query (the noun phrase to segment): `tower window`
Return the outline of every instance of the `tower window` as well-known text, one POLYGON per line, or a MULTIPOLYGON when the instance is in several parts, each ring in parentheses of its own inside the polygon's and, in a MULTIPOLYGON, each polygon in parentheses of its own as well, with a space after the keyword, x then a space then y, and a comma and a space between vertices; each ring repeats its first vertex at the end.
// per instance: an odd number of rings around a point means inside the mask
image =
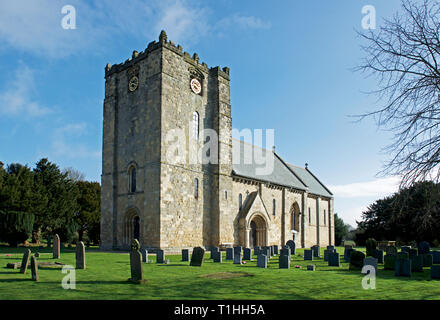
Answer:
POLYGON ((326 225, 327 224, 326 219, 326 210, 324 210, 324 225, 326 225))
POLYGON ((195 198, 198 198, 199 181, 198 178, 195 178, 194 183, 194 194, 195 198))
POLYGON ((228 197, 228 193, 226 189, 225 191, 225 197, 226 201, 228 197))
POLYGON ((273 199, 273 216, 277 215, 276 214, 276 201, 277 200, 273 199))
POLYGON ((133 193, 136 192, 136 168, 133 166, 131 166, 129 170, 129 191, 133 193))
POLYGON ((311 208, 309 207, 308 209, 309 223, 310 225, 311 223, 311 208))
POLYGON ((197 140, 199 139, 199 114, 197 112, 193 112, 193 124, 192 122, 193 128, 193 137, 196 141, 197 140))
POLYGON ((242 208, 242 204, 243 198, 242 200, 242 195, 240 192, 238 201, 239 203, 239 210, 243 209, 242 208))

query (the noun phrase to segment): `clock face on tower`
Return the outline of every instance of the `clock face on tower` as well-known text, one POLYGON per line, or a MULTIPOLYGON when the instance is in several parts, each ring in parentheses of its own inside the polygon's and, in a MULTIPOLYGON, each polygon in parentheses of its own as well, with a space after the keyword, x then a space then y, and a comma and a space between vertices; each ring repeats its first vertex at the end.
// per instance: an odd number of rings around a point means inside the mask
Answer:
POLYGON ((201 93, 202 86, 199 80, 195 78, 193 78, 190 83, 191 89, 194 93, 199 94, 201 93))
POLYGON ((138 86, 139 82, 138 77, 136 76, 134 76, 130 78, 129 82, 129 86, 128 86, 130 91, 132 92, 136 90, 138 86))

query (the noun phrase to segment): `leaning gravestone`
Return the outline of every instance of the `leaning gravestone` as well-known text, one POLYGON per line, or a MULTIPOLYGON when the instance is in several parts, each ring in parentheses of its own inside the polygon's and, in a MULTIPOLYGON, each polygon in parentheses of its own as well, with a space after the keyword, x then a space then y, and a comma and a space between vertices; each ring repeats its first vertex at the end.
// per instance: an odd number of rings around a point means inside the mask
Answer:
POLYGON ((313 251, 314 257, 320 258, 320 247, 319 245, 315 245, 311 248, 313 251))
POLYGON ((364 266, 368 266, 366 265, 373 266, 375 270, 375 274, 377 274, 378 266, 378 259, 370 257, 366 257, 368 258, 364 258, 363 265, 364 266))
POLYGON ((20 269, 20 273, 25 274, 27 270, 29 264, 29 260, 31 252, 30 249, 26 249, 23 255, 23 256, 20 269))
POLYGON ((221 251, 220 251, 216 252, 216 253, 213 258, 213 262, 216 263, 222 263, 222 255, 221 251))
POLYGON ((76 269, 86 269, 85 251, 85 247, 83 242, 81 241, 77 243, 76 250, 76 269))
POLYGON ((290 260, 288 255, 280 255, 279 258, 279 268, 282 269, 290 269, 290 260))
POLYGON ((363 252, 354 250, 356 251, 351 252, 349 270, 358 270, 362 269, 364 260, 366 256, 363 252))
POLYGON ((424 254, 420 255, 422 256, 423 263, 423 267, 431 267, 433 263, 433 256, 430 254, 424 254))
POLYGON ((131 278, 127 280, 136 283, 140 283, 144 281, 143 275, 142 264, 142 255, 140 251, 140 245, 137 239, 133 239, 131 246, 130 259, 131 278))
POLYGON ((411 263, 411 271, 414 272, 423 272, 423 257, 417 255, 415 256, 410 257, 411 263))
POLYGON ((263 268, 267 268, 267 256, 263 254, 259 254, 261 255, 258 255, 257 260, 257 267, 263 268))
POLYGON ((286 243, 286 245, 290 247, 291 251, 291 255, 296 255, 296 245, 294 241, 292 240, 288 240, 286 243))
POLYGON ((396 255, 392 255, 386 254, 384 258, 384 269, 387 270, 394 270, 395 266, 396 255))
POLYGON ((36 258, 34 257, 36 256, 32 256, 31 259, 31 272, 32 280, 37 281, 39 280, 38 271, 38 263, 36 258))
POLYGON ((308 249, 304 250, 304 260, 313 261, 314 255, 314 251, 312 250, 306 250, 308 249))
POLYGON ((233 248, 226 248, 226 260, 233 260, 233 248))
POLYGON ((185 262, 189 261, 189 249, 182 249, 182 261, 185 262))
POLYGON ((195 247, 193 250, 191 257, 190 266, 202 266, 203 260, 204 255, 205 251, 203 248, 199 247, 195 247))
POLYGON ((330 254, 329 252, 328 262, 328 266, 334 266, 339 267, 340 265, 340 257, 339 253, 335 252, 331 252, 330 254))
POLYGON ((378 261, 378 263, 383 264, 384 262, 384 251, 379 249, 375 249, 374 251, 373 249, 373 258, 376 258, 378 261))
POLYGON ((165 255, 164 250, 160 249, 158 249, 156 253, 156 263, 161 263, 162 265, 165 261, 165 255))
POLYGON ((53 259, 59 259, 60 257, 60 239, 58 235, 59 234, 55 234, 54 238, 53 249, 53 259))
POLYGON ((418 244, 418 251, 420 255, 427 254, 429 254, 430 248, 430 246, 428 242, 424 241, 423 241, 419 243, 418 244))
POLYGON ((399 256, 399 254, 396 258, 395 263, 395 276, 403 276, 410 277, 411 275, 411 260, 408 259, 410 258, 403 258, 403 256, 399 256))
POLYGON ((241 264, 242 262, 242 252, 237 250, 237 251, 234 252, 233 264, 241 264))
POLYGON ((430 272, 432 280, 433 279, 440 279, 440 265, 432 265, 431 268, 430 272))
POLYGON ((243 251, 243 260, 247 260, 252 261, 252 250, 249 248, 244 248, 243 251))
POLYGON ((438 251, 430 251, 430 253, 433 257, 433 264, 440 264, 440 252, 438 251))

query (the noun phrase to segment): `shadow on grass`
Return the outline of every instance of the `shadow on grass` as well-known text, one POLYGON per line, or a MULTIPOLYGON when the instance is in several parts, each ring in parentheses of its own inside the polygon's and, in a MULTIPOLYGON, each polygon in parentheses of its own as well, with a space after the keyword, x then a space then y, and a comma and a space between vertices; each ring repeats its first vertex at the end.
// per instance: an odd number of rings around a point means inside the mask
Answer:
POLYGON ((162 267, 189 267, 189 263, 188 265, 180 264, 157 264, 157 266, 162 267))

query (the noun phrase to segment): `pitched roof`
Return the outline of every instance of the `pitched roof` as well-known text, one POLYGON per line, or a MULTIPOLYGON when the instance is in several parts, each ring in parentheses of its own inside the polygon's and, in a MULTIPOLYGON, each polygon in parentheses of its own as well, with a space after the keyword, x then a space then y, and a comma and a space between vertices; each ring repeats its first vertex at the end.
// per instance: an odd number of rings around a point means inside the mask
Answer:
POLYGON ((234 175, 270 183, 302 190, 306 190, 310 193, 327 197, 333 197, 331 193, 309 170, 288 164, 277 154, 272 151, 256 146, 252 145, 240 140, 232 139, 233 149, 233 173, 234 175), (273 170, 266 170, 269 172, 264 172, 265 164, 260 164, 259 154, 262 160, 268 157, 273 157, 273 170))

